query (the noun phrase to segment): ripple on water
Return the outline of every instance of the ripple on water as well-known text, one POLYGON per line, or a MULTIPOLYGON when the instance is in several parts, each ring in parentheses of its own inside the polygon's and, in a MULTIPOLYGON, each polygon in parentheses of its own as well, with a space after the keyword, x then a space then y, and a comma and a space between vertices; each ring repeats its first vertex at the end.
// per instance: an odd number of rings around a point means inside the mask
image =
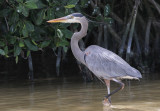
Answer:
MULTIPOLYGON (((123 90, 117 93, 113 96, 112 97, 112 105, 111 107, 107 107, 102 105, 102 101, 103 97, 107 94, 106 87, 101 84, 97 83, 87 83, 72 81, 67 82, 67 80, 66 79, 65 83, 50 81, 49 84, 46 80, 46 82, 32 84, 27 84, 13 85, 9 87, 6 85, 0 86, 0 109, 3 111, 160 111, 160 97, 159 95, 160 89, 159 87, 160 81, 145 81, 138 82, 140 81, 125 82, 126 86, 123 90), (132 85, 127 85, 130 84, 132 85)), ((115 89, 118 85, 114 83, 112 84, 111 85, 111 90, 115 89)))

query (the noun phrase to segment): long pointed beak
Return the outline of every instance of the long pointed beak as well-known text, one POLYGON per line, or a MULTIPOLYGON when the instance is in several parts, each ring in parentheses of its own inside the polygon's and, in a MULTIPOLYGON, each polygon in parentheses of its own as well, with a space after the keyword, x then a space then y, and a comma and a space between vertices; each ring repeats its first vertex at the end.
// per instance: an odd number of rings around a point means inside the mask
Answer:
POLYGON ((67 18, 65 17, 60 17, 62 18, 53 19, 46 22, 51 23, 57 23, 61 22, 65 23, 67 20, 67 18))

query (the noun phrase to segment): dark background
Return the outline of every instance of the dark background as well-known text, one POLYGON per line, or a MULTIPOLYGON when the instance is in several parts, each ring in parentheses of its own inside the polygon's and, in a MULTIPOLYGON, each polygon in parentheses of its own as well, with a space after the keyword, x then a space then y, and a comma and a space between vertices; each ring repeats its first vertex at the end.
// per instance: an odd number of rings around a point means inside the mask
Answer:
POLYGON ((74 32, 80 29, 80 25, 76 24, 49 24, 45 21, 67 15, 75 12, 79 12, 94 22, 90 22, 87 36, 79 44, 82 50, 88 46, 93 44, 98 45, 112 51, 120 56, 128 62, 132 66, 136 68, 147 78, 152 78, 152 76, 159 77, 160 57, 160 19, 160 2, 157 0, 131 0, 127 1, 121 0, 68 0, 47 0, 49 1, 41 0, 38 1, 34 0, 12 0, 14 1, 1 0, 0 3, 0 74, 0 81, 21 80, 31 80, 32 71, 29 67, 28 62, 33 63, 33 71, 34 79, 40 79, 64 77, 77 77, 81 78, 85 81, 93 81, 95 78, 90 71, 76 60, 73 56, 70 47, 70 38, 74 32), (32 59, 28 61, 29 54, 32 59))

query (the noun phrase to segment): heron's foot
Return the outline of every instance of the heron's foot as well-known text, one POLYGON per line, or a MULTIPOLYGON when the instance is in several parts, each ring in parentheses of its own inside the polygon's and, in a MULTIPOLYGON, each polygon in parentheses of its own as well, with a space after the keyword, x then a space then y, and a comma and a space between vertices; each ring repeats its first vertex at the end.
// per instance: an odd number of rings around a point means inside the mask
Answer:
POLYGON ((103 105, 107 106, 111 106, 111 99, 106 97, 104 97, 103 102, 102 100, 103 105))

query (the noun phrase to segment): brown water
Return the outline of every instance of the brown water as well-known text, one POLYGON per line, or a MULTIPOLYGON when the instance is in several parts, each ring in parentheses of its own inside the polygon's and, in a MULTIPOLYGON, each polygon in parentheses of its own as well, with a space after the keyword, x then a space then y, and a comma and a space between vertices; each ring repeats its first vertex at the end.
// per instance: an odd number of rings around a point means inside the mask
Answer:
MULTIPOLYGON (((61 79, 57 80, 56 78, 56 80, 52 80, 38 81, 33 84, 29 83, 15 83, 1 84, 0 89, 0 111, 160 111, 160 80, 148 81, 150 80, 132 81, 130 82, 126 81, 122 81, 126 84, 125 89, 121 91, 112 96, 112 107, 109 107, 103 106, 102 101, 103 98, 106 94, 106 89, 104 85, 98 82, 90 83, 85 83, 80 80, 74 79, 65 79, 61 80, 61 79)), ((116 88, 118 85, 112 82, 111 84, 112 90, 116 88)))

